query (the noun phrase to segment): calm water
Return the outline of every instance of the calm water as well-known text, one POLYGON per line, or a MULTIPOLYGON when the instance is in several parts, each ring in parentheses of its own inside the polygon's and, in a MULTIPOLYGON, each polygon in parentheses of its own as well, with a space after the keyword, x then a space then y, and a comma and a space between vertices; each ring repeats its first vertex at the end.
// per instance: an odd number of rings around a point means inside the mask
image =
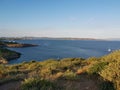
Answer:
POLYGON ((19 59, 10 61, 10 63, 19 63, 24 61, 28 61, 35 60, 40 61, 52 58, 55 59, 70 57, 80 57, 87 58, 91 56, 95 56, 97 57, 108 54, 109 52, 108 51, 109 47, 111 50, 115 50, 120 49, 120 41, 95 41, 79 40, 19 40, 16 42, 25 43, 36 44, 40 45, 36 47, 18 48, 11 48, 9 49, 14 50, 23 54, 21 56, 19 59))

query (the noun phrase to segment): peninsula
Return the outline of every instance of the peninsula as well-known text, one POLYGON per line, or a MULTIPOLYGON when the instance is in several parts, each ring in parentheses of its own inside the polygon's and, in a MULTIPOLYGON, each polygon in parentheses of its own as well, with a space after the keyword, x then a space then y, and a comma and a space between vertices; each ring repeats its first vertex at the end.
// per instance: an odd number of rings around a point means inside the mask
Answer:
POLYGON ((12 41, 7 42, 9 41, 5 41, 1 40, 0 43, 0 64, 3 63, 1 64, 6 64, 7 63, 11 60, 19 58, 21 55, 21 53, 7 49, 8 47, 11 48, 17 48, 30 47, 36 46, 38 45, 30 44, 25 44, 19 43, 12 41))

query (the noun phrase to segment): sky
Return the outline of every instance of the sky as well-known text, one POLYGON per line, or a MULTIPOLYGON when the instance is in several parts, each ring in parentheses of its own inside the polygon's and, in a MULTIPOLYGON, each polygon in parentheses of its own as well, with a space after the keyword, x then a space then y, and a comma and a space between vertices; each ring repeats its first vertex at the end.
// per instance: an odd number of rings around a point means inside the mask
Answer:
POLYGON ((44 37, 65 37, 86 38, 120 38, 120 0, 0 0, 0 37, 21 37, 25 36, 44 37))

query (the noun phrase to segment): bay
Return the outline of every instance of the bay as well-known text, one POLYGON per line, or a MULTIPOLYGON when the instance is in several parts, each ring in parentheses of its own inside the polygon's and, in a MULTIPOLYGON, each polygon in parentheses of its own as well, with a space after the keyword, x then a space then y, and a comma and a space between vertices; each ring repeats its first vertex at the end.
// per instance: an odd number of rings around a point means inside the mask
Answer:
POLYGON ((120 41, 103 41, 97 40, 99 41, 95 40, 46 40, 41 39, 37 40, 15 40, 20 43, 25 43, 36 44, 39 46, 35 47, 19 48, 10 48, 10 49, 21 53, 22 54, 20 58, 15 60, 11 60, 10 63, 10 64, 19 63, 26 61, 36 60, 37 61, 42 61, 48 59, 53 59, 70 58, 76 58, 83 57, 81 58, 95 57, 99 57, 110 53, 110 50, 112 50, 112 51, 120 49, 120 41))

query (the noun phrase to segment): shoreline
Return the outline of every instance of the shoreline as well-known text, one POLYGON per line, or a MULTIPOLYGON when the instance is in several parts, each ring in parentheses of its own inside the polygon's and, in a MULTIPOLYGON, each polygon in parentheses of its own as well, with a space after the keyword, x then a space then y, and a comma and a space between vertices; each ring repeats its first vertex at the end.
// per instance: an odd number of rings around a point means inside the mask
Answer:
POLYGON ((38 46, 39 45, 31 44, 25 44, 14 42, 0 41, 0 64, 4 64, 9 63, 9 61, 17 59, 21 57, 21 53, 8 49, 9 48, 19 48, 32 47, 38 46))

